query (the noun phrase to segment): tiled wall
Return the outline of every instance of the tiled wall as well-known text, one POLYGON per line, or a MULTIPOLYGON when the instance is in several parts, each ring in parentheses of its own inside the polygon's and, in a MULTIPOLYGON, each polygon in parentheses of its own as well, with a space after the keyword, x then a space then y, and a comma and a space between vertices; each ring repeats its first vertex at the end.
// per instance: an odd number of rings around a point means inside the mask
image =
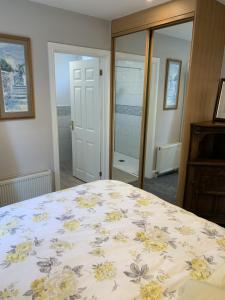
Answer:
POLYGON ((69 106, 57 106, 58 123, 59 143, 59 149, 60 163, 62 163, 72 161, 72 146, 71 125, 71 107, 69 106))
POLYGON ((144 73, 144 62, 126 61, 122 61, 118 60, 116 70, 116 104, 115 111, 116 109, 115 118, 115 151, 134 158, 139 159, 139 154, 140 143, 141 123, 142 105, 143 97, 144 73))
POLYGON ((116 105, 115 124, 115 151, 137 159, 139 158, 140 139, 141 127, 141 116, 142 110, 141 112, 142 107, 140 106, 120 105, 116 105))

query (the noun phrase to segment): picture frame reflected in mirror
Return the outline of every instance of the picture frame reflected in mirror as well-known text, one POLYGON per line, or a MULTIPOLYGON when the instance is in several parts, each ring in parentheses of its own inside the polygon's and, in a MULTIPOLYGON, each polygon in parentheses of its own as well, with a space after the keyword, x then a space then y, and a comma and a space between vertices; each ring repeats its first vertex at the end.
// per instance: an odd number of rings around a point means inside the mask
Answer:
POLYGON ((182 65, 182 61, 177 59, 172 59, 168 58, 166 62, 166 72, 165 83, 164 100, 164 104, 163 109, 166 110, 176 110, 178 107, 179 93, 180 87, 181 71, 182 65))

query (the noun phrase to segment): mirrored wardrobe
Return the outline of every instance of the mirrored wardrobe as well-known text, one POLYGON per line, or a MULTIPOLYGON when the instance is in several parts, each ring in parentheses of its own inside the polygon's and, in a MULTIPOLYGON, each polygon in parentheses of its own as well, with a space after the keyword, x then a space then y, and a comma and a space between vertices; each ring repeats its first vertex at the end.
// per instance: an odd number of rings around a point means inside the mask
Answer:
POLYGON ((145 173, 143 187, 146 191, 150 192, 172 203, 176 204, 176 198, 178 182, 178 175, 180 164, 180 157, 182 144, 183 120, 185 105, 186 93, 192 37, 193 21, 159 29, 154 31, 154 42, 152 51, 153 55, 153 64, 158 65, 152 69, 152 73, 150 87, 150 96, 148 102, 148 108, 146 132, 145 173))
POLYGON ((112 54, 110 143, 110 178, 120 180, 142 188, 170 202, 182 206, 184 198, 190 140, 190 125, 193 123, 212 120, 215 103, 221 72, 221 67, 224 51, 224 6, 215 0, 173 0, 112 21, 112 54))
POLYGON ((147 191, 156 195, 167 201, 176 204, 176 198, 182 139, 183 118, 185 107, 185 99, 192 39, 193 21, 183 23, 165 27, 150 31, 146 30, 121 36, 114 39, 113 89, 113 102, 112 123, 113 129, 112 144, 111 179, 119 180, 142 188, 147 191))
POLYGON ((112 179, 119 180, 128 183, 137 183, 139 178, 140 151, 141 145, 143 101, 144 97, 144 77, 145 65, 146 31, 143 31, 127 35, 115 39, 115 50, 114 79, 114 107, 113 116, 114 120, 113 137, 112 173, 112 179))

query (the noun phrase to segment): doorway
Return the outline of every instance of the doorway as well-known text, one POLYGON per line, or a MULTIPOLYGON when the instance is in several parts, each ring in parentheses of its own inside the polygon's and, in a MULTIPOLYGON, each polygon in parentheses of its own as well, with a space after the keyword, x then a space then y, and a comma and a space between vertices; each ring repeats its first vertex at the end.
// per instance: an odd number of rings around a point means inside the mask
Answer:
POLYGON ((108 134, 109 126, 108 122, 109 110, 109 71, 110 55, 109 51, 77 47, 74 46, 49 43, 49 61, 52 115, 53 141, 55 184, 56 190, 73 187, 83 183, 101 179, 108 179, 108 134))
POLYGON ((100 73, 99 58, 91 57, 82 57, 82 60, 79 60, 70 62, 70 98, 71 102, 72 142, 72 173, 73 177, 83 181, 84 182, 89 182, 101 179, 101 152, 100 148, 101 140, 100 133, 101 121, 100 123, 101 115, 100 87, 99 83, 100 79, 100 73))

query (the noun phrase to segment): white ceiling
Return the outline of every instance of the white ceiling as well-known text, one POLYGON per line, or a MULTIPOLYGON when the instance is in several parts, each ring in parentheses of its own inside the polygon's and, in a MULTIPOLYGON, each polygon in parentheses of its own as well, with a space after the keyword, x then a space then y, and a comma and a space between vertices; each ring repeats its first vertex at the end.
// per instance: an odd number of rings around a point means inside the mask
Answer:
POLYGON ((84 14, 100 18, 107 20, 112 20, 147 8, 171 1, 172 0, 112 0, 56 0, 28 0, 30 1, 48 5, 51 6, 84 14))
POLYGON ((164 28, 157 30, 157 34, 158 33, 166 35, 171 36, 189 41, 193 40, 192 39, 192 34, 193 22, 189 22, 185 23, 177 25, 164 28))
MULTIPOLYGON (((28 0, 30 1, 39 3, 63 9, 80 13, 87 15, 96 17, 101 18, 107 20, 112 20, 144 9, 168 2, 173 0, 62 0, 28 0)), ((217 0, 224 4, 225 4, 225 0, 217 0)))

